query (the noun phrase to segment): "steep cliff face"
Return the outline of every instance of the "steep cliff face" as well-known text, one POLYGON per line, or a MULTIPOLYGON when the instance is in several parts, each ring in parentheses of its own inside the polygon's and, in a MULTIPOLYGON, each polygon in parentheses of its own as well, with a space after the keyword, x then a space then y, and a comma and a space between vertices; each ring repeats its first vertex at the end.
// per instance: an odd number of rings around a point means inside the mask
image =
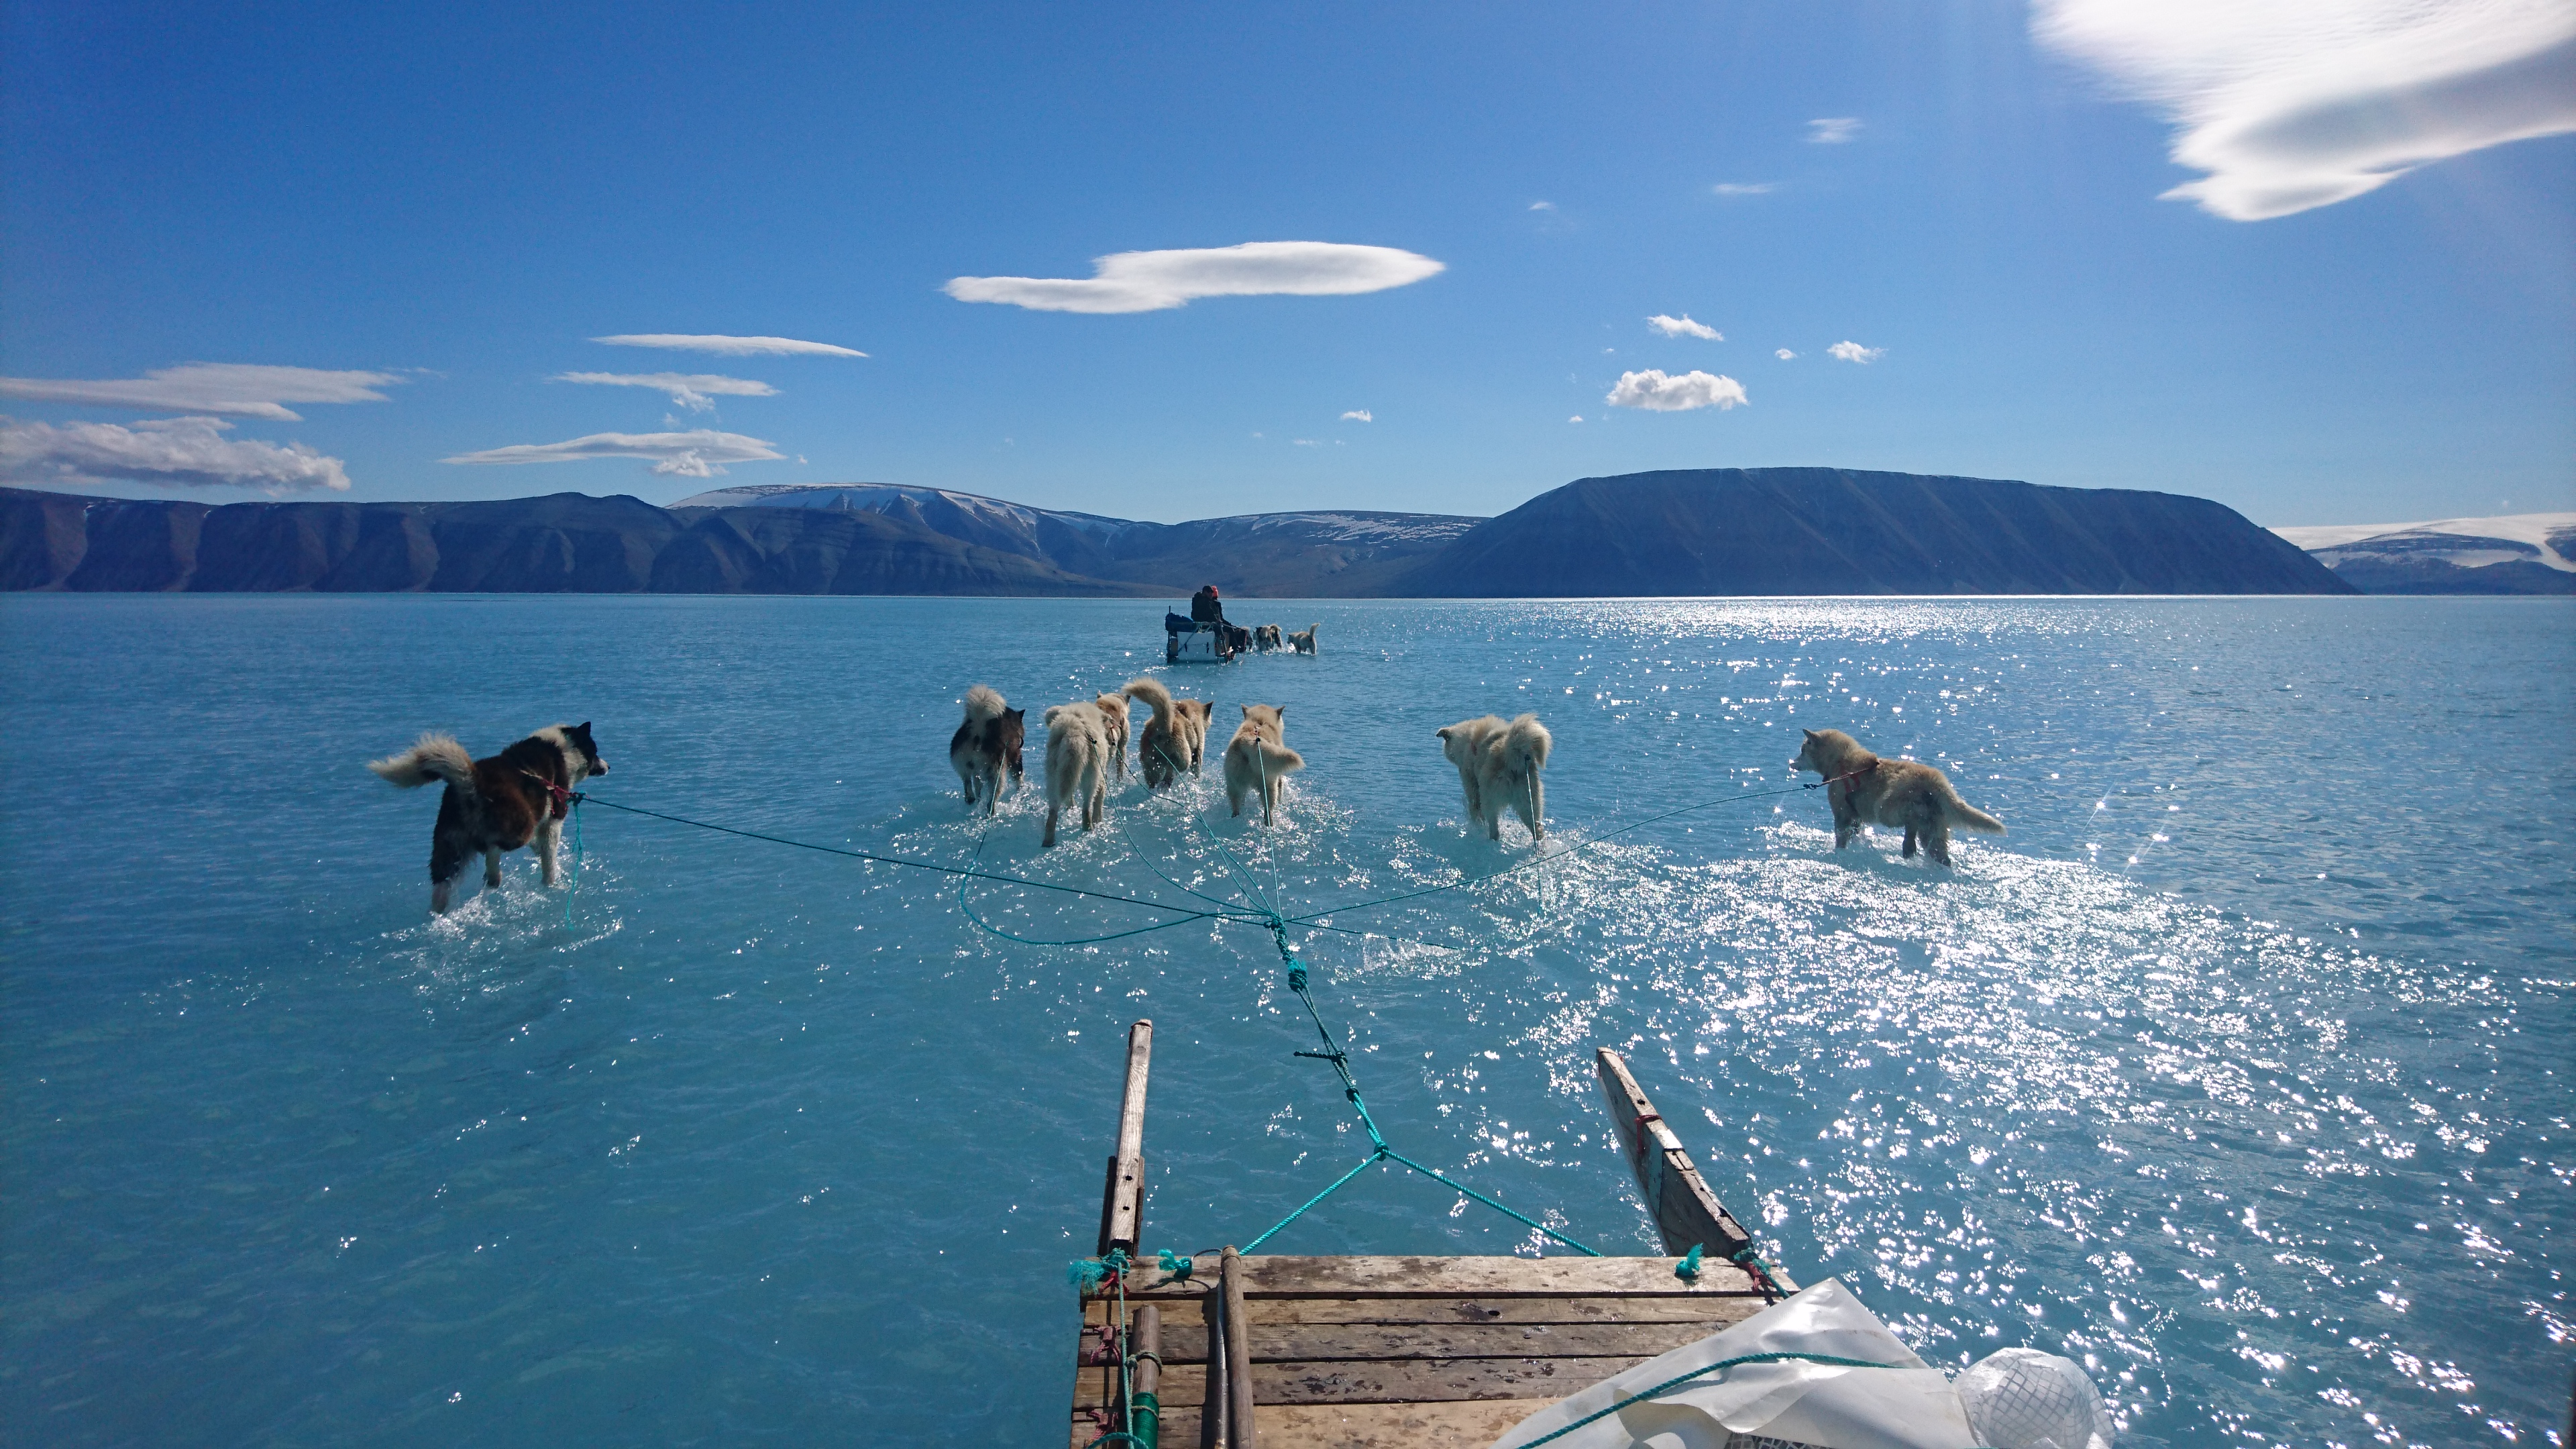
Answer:
POLYGON ((1579 480, 1489 521, 1396 582, 1389 592, 1420 596, 1525 597, 1862 594, 2347 593, 2351 589, 2296 548, 2213 501, 2141 491, 2046 488, 2018 482, 1810 468, 1659 472, 1579 480))

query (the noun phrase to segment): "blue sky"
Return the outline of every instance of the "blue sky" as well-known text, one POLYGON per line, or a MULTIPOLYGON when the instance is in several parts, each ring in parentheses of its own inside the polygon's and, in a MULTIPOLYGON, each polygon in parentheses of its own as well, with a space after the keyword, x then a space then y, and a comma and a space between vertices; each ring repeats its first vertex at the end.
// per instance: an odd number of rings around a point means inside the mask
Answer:
MULTIPOLYGON (((2289 95, 2273 57, 2319 55, 2299 34, 2205 34, 2191 4, 1701 4, 1300 7, 207 7, 29 0, 0 11, 0 358, 16 482, 91 476, 90 490, 144 496, 428 499, 580 491, 667 501, 724 484, 881 480, 962 488, 1044 505, 1161 519, 1319 506, 1497 513, 1572 478, 1653 468, 1820 464, 2193 492, 2276 526, 2576 509, 2576 54, 2552 5, 2463 0, 2453 31, 2317 64, 2289 95), (1395 249, 1440 264, 1435 274, 1355 295, 1206 296, 1157 310, 1081 314, 951 297, 952 277, 1087 278, 1101 255, 1285 241, 1395 249), (185 385, 77 403, 50 384, 136 379, 193 362, 388 374, 220 415, 185 385), (618 456, 510 467, 441 460, 578 439, 704 431, 763 444, 774 460, 618 456), (727 355, 596 343, 623 333, 790 337, 868 355, 727 355), (666 372, 767 384, 692 412, 653 388, 548 380, 666 372), (2340 147, 2282 144, 2280 118, 2327 114, 2340 147), (1609 405, 1612 393, 1721 404, 1666 411, 1609 405), (1658 332, 1653 317, 1688 318, 1723 339, 1658 332)), ((266 375, 200 374, 236 396, 266 375)))

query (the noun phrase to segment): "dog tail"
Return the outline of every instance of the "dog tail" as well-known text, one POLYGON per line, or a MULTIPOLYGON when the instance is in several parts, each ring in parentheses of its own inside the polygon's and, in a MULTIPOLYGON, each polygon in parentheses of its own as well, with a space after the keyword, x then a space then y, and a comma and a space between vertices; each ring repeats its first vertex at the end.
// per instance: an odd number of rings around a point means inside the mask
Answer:
POLYGON ((964 698, 964 719, 969 722, 981 722, 999 718, 1007 708, 1005 698, 989 686, 979 683, 970 687, 964 698))
POLYGON ((2001 820, 1966 803, 1945 779, 1941 782, 1940 801, 1943 814, 1950 823, 1976 833, 2000 835, 2006 833, 2006 826, 2001 820))
POLYGON ((1552 737, 1535 715, 1525 713, 1512 720, 1501 733, 1497 746, 1501 750, 1507 767, 1515 774, 1533 775, 1545 766, 1552 746, 1552 737))
POLYGON ((370 762, 369 768, 390 783, 403 788, 416 788, 439 780, 471 794, 475 790, 472 757, 451 735, 426 732, 411 749, 395 756, 370 762))
POLYGON ((1283 745, 1256 738, 1254 745, 1263 769, 1273 778, 1305 767, 1305 761, 1297 752, 1283 745))
POLYGON ((1133 699, 1144 701, 1150 707, 1155 725, 1167 732, 1172 726, 1173 697, 1161 682, 1150 677, 1141 677, 1127 682, 1121 691, 1133 699))

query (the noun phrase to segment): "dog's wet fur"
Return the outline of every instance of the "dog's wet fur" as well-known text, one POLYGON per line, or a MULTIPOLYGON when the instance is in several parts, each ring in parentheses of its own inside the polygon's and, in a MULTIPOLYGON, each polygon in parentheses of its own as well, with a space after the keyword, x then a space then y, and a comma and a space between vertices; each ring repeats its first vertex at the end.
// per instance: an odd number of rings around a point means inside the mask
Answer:
POLYGON ((1110 776, 1123 784, 1130 733, 1130 697, 1124 690, 1097 695, 1095 703, 1104 718, 1104 735, 1109 753, 1110 776))
POLYGON ((1552 749, 1552 737, 1534 714, 1523 714, 1508 722, 1490 714, 1438 729, 1445 757, 1458 769, 1470 825, 1483 824, 1491 839, 1499 840, 1502 816, 1506 810, 1518 813, 1536 841, 1545 839, 1543 770, 1552 749))
POLYGON ((980 806, 988 815, 997 811, 1001 798, 1024 779, 1025 711, 1009 709, 1003 696, 988 686, 979 683, 968 690, 963 705, 964 718, 950 740, 949 759, 961 782, 965 803, 970 814, 980 806))
POLYGON ((369 763, 369 769, 399 788, 416 788, 436 781, 446 783, 435 825, 429 866, 434 914, 450 909, 454 883, 472 856, 483 856, 485 888, 501 886, 501 855, 534 843, 545 887, 558 884, 561 824, 569 812, 569 795, 586 778, 607 774, 610 767, 598 754, 589 722, 545 727, 491 757, 476 761, 450 734, 426 733, 408 751, 369 763))
POLYGON ((1110 756, 1107 719, 1096 698, 1047 708, 1044 718, 1048 733, 1045 767, 1046 821, 1042 845, 1055 845, 1060 811, 1077 807, 1082 829, 1087 833, 1104 819, 1110 756))
POLYGON ((1917 761, 1879 758, 1843 731, 1809 729, 1793 766, 1824 775, 1836 830, 1835 849, 1842 849, 1869 823, 1904 830, 1903 856, 1911 859, 1919 846, 1935 863, 1950 866, 1949 835, 1953 827, 1979 833, 2004 834, 2006 827, 2002 821, 1965 803, 1940 769, 1917 761))
POLYGON ((1288 633, 1286 639, 1294 652, 1312 655, 1317 654, 1316 634, 1320 624, 1311 624, 1307 630, 1288 633))
POLYGON ((1264 624, 1255 627, 1253 634, 1256 648, 1262 652, 1272 652, 1284 647, 1280 626, 1273 624, 1264 624))
POLYGON ((1168 787, 1184 768, 1193 775, 1200 774, 1213 706, 1209 701, 1174 698, 1160 680, 1142 676, 1123 685, 1122 693, 1149 706, 1151 716, 1137 736, 1139 762, 1149 790, 1168 787))
POLYGON ((1245 795, 1256 795, 1261 801, 1264 825, 1274 824, 1279 798, 1286 774, 1305 767, 1301 756, 1284 746, 1284 706, 1246 704, 1242 706, 1243 718, 1224 753, 1224 779, 1231 815, 1240 816, 1245 795))

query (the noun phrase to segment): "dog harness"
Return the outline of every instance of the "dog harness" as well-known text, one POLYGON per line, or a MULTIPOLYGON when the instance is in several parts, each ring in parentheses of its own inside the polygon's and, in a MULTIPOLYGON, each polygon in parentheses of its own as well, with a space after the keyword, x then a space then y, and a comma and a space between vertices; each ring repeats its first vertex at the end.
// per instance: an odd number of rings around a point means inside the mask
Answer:
POLYGON ((1828 785, 1838 783, 1842 784, 1844 788, 1843 800, 1848 806, 1853 802, 1854 787, 1850 782, 1859 777, 1874 773, 1880 762, 1874 758, 1869 764, 1826 782, 1828 785))
POLYGON ((556 783, 553 779, 522 769, 519 773, 546 789, 550 797, 554 813, 560 816, 577 796, 568 786, 556 783))

